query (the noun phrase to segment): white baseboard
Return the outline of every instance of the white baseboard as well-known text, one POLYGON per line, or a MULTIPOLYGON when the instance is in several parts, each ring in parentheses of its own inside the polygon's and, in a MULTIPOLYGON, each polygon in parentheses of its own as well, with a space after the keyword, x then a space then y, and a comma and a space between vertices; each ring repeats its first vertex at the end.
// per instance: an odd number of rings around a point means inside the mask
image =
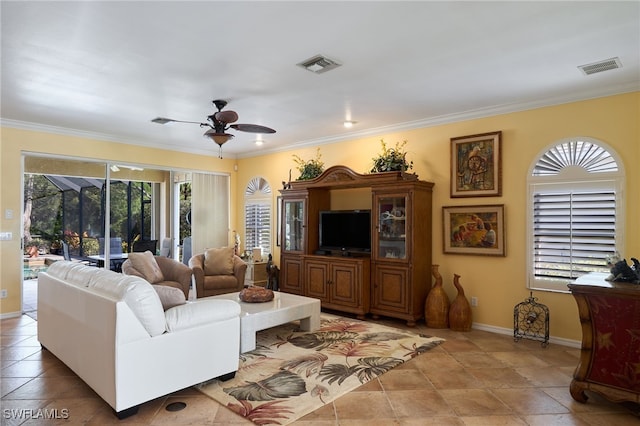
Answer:
MULTIPOLYGON (((472 323, 472 328, 478 330, 490 332, 498 334, 508 335, 513 336, 513 329, 510 329, 502 327, 498 327, 490 325, 477 323, 472 323)), ((581 348, 581 341, 579 341, 568 339, 550 336, 549 341, 551 343, 570 347, 577 348, 581 348)))
POLYGON ((19 317, 22 315, 22 312, 10 312, 8 313, 0 314, 0 320, 5 319, 7 319, 19 317))

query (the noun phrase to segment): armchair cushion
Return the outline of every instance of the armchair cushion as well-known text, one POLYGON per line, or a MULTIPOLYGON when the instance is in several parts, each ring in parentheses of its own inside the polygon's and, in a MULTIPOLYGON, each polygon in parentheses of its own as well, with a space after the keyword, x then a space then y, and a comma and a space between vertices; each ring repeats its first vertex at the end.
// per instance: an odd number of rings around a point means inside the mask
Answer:
POLYGON ((232 274, 212 275, 208 275, 205 271, 205 253, 199 253, 190 258, 189 265, 192 269, 196 287, 196 292, 197 298, 201 298, 211 296, 239 291, 243 289, 247 265, 238 255, 233 255, 232 260, 233 269, 232 274))
POLYGON ((149 251, 132 253, 127 256, 131 267, 127 273, 129 275, 135 275, 143 278, 152 284, 155 284, 165 280, 164 276, 153 254, 149 251))
POLYGON ((205 250, 204 269, 205 275, 231 275, 235 272, 233 271, 234 261, 234 247, 224 247, 222 248, 213 248, 205 250))
POLYGON ((165 311, 176 306, 181 305, 186 303, 185 293, 179 288, 162 285, 151 285, 157 293, 159 297, 163 307, 165 311))

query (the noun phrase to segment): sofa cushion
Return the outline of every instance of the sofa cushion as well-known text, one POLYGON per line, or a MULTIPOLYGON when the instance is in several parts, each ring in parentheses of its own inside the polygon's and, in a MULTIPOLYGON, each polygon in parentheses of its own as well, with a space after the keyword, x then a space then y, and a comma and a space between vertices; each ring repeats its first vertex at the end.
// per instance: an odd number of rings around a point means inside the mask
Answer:
POLYGON ((222 248, 213 248, 205 250, 204 263, 204 275, 233 275, 233 267, 234 247, 224 247, 222 248))
POLYGON ((222 321, 240 316, 240 305, 232 300, 201 299, 196 301, 168 309, 165 313, 166 325, 167 331, 172 332, 194 327, 199 325, 210 324, 211 322, 222 321))
POLYGON ((141 252, 129 253, 128 258, 131 267, 127 272, 128 275, 133 275, 141 277, 152 284, 158 283, 164 281, 164 276, 153 254, 149 251, 141 252))
POLYGON ((177 288, 163 285, 151 285, 159 296, 162 306, 165 311, 173 307, 187 303, 183 290, 177 288))
POLYGON ((96 272, 97 268, 76 262, 68 261, 56 261, 47 270, 48 274, 62 280, 65 280, 74 285, 86 287, 92 275, 96 272))
POLYGON ((162 304, 158 295, 150 283, 139 277, 135 276, 128 276, 104 269, 100 269, 95 268, 96 272, 89 282, 89 288, 97 293, 113 298, 115 300, 121 300, 125 302, 143 326, 151 336, 156 336, 165 332, 165 324, 164 311, 162 304))

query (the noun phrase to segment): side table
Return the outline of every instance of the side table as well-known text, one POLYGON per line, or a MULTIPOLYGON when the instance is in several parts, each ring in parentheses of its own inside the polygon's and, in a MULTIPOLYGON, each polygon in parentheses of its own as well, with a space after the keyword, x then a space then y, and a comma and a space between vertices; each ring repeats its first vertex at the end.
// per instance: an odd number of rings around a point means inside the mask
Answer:
POLYGON ((640 285, 621 282, 609 282, 605 280, 607 273, 591 273, 579 278, 573 283, 568 285, 577 303, 583 335, 580 362, 576 369, 570 387, 571 396, 578 402, 587 402, 585 391, 597 392, 612 402, 629 402, 640 403, 640 285))
POLYGON ((256 285, 266 287, 268 279, 267 269, 266 271, 267 261, 261 261, 259 262, 249 262, 246 270, 245 281, 245 286, 251 286, 256 285))

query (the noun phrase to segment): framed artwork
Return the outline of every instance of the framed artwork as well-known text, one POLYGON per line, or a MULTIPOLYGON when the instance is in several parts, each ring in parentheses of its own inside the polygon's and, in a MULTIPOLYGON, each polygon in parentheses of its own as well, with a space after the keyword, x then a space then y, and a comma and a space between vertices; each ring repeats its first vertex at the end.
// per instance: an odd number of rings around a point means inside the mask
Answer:
POLYGON ((475 135, 451 138, 451 197, 501 196, 501 131, 475 135))
POLYGON ((444 253, 501 256, 506 256, 505 246, 504 205, 478 205, 474 206, 443 206, 443 233, 444 253))

